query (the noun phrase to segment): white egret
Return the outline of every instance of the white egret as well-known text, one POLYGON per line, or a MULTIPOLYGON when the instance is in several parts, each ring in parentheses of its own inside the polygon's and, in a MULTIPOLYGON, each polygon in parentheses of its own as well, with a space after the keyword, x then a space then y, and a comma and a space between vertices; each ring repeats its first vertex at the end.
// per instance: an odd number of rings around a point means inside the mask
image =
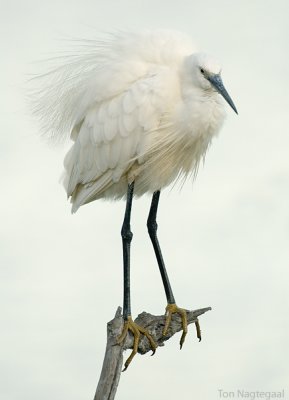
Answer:
MULTIPOLYGON (((76 212, 80 206, 101 198, 118 199, 126 197, 126 209, 121 233, 123 245, 124 291, 123 309, 124 329, 118 341, 123 341, 129 329, 135 336, 134 350, 124 365, 126 369, 136 352, 139 334, 144 334, 149 338, 153 352, 156 346, 154 340, 147 331, 134 323, 131 316, 130 291, 130 246, 133 234, 130 229, 130 219, 133 196, 140 196, 147 192, 153 195, 147 225, 159 267, 167 299, 165 336, 173 313, 180 314, 183 324, 183 332, 180 342, 181 348, 187 332, 186 311, 176 306, 158 240, 156 217, 161 189, 178 179, 184 178, 197 171, 199 162, 205 154, 212 139, 220 131, 225 115, 224 98, 237 114, 237 109, 222 83, 220 65, 209 55, 197 52, 189 36, 176 32, 158 30, 135 33, 116 33, 103 40, 87 41, 79 53, 69 56, 63 66, 46 75, 47 81, 35 108, 44 126, 57 139, 69 134, 74 143, 65 158, 64 185, 72 203, 72 212, 76 212)), ((201 340, 200 329, 197 323, 197 337, 201 340)))

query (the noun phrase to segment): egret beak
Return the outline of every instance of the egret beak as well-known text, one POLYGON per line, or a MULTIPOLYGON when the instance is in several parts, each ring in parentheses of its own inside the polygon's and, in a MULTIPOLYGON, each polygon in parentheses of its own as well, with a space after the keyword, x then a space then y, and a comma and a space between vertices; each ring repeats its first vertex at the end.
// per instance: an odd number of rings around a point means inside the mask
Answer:
POLYGON ((238 114, 237 110, 230 96, 224 86, 220 75, 216 74, 215 74, 213 75, 212 75, 207 78, 211 83, 217 91, 220 95, 221 94, 226 101, 231 107, 235 112, 237 114, 238 114))

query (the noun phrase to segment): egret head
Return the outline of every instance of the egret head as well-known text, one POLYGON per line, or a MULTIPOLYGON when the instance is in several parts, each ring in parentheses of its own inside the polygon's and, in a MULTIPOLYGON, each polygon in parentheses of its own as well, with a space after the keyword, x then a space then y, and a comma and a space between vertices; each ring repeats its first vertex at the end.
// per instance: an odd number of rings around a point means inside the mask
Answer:
POLYGON ((219 63, 210 56, 204 53, 195 53, 190 57, 191 59, 193 70, 193 76, 194 84, 199 87, 206 91, 216 91, 224 98, 234 111, 238 114, 237 110, 230 96, 224 86, 221 76, 221 67, 219 63))

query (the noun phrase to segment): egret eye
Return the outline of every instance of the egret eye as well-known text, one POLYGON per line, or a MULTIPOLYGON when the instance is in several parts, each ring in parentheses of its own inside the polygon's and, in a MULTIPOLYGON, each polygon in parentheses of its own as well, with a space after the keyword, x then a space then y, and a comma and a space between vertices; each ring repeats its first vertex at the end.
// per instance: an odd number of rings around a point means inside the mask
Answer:
POLYGON ((203 75, 204 73, 205 72, 203 68, 200 68, 200 71, 203 75))

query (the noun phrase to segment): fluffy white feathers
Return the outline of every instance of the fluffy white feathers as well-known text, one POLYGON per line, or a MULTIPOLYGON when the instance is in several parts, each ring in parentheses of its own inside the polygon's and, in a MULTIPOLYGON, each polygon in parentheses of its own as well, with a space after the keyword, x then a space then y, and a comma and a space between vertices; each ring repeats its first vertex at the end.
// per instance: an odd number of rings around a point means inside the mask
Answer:
POLYGON ((194 84, 196 59, 190 60, 190 55, 196 51, 189 37, 179 33, 167 31, 155 31, 139 33, 121 33, 113 35, 103 41, 90 41, 85 44, 77 55, 67 57, 65 64, 45 76, 44 88, 35 106, 35 112, 40 118, 44 130, 49 132, 54 139, 58 140, 70 134, 74 142, 65 159, 65 173, 64 184, 73 204, 73 211, 77 210, 81 205, 102 197, 120 198, 125 195, 128 183, 135 179, 135 192, 137 196, 160 189, 178 177, 187 175, 196 169, 210 142, 213 135, 217 133, 224 119, 223 103, 219 95, 213 90, 203 90, 194 84))

